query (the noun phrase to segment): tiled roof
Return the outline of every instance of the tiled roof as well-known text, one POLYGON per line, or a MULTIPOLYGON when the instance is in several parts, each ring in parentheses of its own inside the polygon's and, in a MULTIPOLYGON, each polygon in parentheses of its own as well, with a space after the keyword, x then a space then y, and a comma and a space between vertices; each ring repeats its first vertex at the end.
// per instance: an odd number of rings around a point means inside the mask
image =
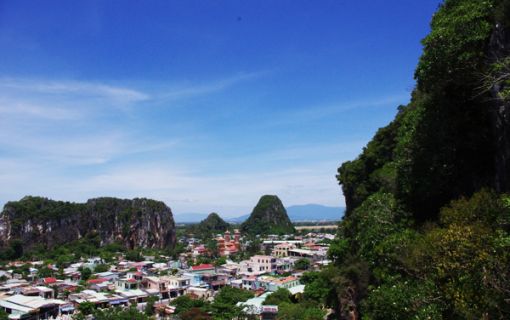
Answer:
POLYGON ((52 284, 57 282, 57 279, 53 277, 46 277, 48 278, 44 278, 44 283, 47 284, 52 284))
POLYGON ((96 279, 91 279, 87 281, 87 283, 92 284, 97 284, 102 283, 108 281, 108 280, 103 278, 100 278, 96 279))
POLYGON ((201 265, 193 266, 192 269, 194 271, 203 270, 212 269, 215 267, 211 264, 199 264, 201 265))

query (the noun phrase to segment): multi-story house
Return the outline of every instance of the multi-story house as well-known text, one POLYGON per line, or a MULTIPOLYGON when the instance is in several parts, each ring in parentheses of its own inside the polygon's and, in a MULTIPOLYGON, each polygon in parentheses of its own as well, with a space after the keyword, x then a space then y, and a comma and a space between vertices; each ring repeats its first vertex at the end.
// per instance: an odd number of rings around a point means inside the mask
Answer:
POLYGON ((275 257, 263 255, 256 255, 251 257, 249 261, 243 261, 241 264, 241 269, 240 273, 250 275, 248 274, 253 274, 258 275, 256 274, 272 273, 276 272, 277 266, 277 262, 275 257))
POLYGON ((289 255, 289 250, 297 248, 295 244, 285 242, 285 243, 276 244, 272 251, 272 256, 279 257, 288 257, 289 255))

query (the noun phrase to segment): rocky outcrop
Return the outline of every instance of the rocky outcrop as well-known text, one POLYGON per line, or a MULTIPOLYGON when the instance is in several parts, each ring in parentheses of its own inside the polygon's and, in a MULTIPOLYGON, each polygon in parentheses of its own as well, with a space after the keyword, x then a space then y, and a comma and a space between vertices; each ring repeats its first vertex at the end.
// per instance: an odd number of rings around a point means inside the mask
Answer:
POLYGON ((13 240, 21 240, 24 247, 28 248, 39 245, 49 248, 90 236, 97 236, 102 245, 118 242, 131 249, 140 247, 149 248, 172 248, 175 244, 175 226, 171 210, 163 202, 147 199, 135 199, 131 200, 111 198, 101 198, 91 199, 84 203, 74 203, 50 200, 46 198, 36 197, 26 197, 18 201, 8 202, 0 215, 0 241, 4 245, 13 240))
POLYGON ((255 234, 278 234, 293 233, 295 230, 280 199, 274 195, 263 195, 249 217, 241 226, 241 228, 244 233, 255 234))

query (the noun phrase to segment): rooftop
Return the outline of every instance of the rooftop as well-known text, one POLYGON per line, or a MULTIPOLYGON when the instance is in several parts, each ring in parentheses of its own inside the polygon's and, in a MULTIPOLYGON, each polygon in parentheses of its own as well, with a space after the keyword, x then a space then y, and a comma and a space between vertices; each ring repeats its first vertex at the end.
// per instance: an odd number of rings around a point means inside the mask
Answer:
POLYGON ((199 264, 201 265, 193 266, 192 265, 191 270, 196 271, 203 270, 214 269, 214 265, 210 264, 199 264))

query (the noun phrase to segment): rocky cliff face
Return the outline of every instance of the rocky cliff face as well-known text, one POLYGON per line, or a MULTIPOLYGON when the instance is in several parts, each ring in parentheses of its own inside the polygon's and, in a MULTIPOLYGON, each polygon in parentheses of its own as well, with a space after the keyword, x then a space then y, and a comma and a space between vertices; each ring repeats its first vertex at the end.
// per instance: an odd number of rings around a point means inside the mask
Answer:
POLYGON ((112 198, 99 198, 89 200, 85 203, 73 203, 58 201, 37 197, 26 197, 19 201, 8 202, 0 215, 0 242, 5 244, 13 240, 21 240, 24 246, 28 248, 37 244, 50 248, 91 235, 98 235, 102 245, 118 242, 131 249, 137 247, 160 248, 174 247, 175 241, 175 226, 171 210, 163 202, 147 199, 139 199, 127 200, 112 198))
POLYGON ((504 27, 502 23, 497 23, 492 33, 489 44, 488 55, 489 61, 494 64, 498 63, 504 65, 498 73, 493 76, 500 81, 495 81, 490 89, 492 105, 490 109, 496 151, 494 160, 495 172, 494 186, 496 190, 502 192, 510 190, 510 102, 508 97, 504 98, 503 92, 508 89, 508 83, 510 76, 510 68, 508 60, 510 56, 510 30, 504 27))
POLYGON ((295 230, 280 199, 274 195, 265 195, 260 198, 258 203, 253 210, 250 216, 241 226, 242 231, 246 233, 257 234, 265 234, 278 233, 276 234, 291 233, 295 231, 295 230))

